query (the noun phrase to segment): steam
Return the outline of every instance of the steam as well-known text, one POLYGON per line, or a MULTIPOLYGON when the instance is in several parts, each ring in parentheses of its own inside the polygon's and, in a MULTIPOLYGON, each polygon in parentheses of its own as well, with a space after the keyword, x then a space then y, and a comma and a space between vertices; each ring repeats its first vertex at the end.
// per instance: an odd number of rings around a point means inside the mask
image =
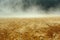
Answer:
POLYGON ((52 17, 52 16, 59 16, 60 13, 60 11, 59 11, 60 9, 59 8, 60 7, 58 2, 60 2, 59 0, 58 1, 57 0, 54 0, 54 1, 48 1, 48 0, 45 1, 44 0, 0 0, 0 17, 21 17, 21 18, 24 18, 24 17, 47 17, 47 16, 51 16, 52 17), (50 4, 51 2, 55 2, 52 5, 50 4), (48 3, 46 3, 47 1, 48 3), (49 2, 50 2, 50 3, 49 2), (46 3, 46 4, 45 3, 46 3), (58 5, 57 5, 58 4, 58 5), (49 6, 48 6, 49 5, 49 6))

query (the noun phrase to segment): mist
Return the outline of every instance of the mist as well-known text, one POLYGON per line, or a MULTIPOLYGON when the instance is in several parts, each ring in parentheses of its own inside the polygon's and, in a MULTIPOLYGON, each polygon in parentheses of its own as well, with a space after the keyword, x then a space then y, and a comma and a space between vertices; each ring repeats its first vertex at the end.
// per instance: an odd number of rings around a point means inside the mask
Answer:
POLYGON ((28 17, 26 18, 31 17, 44 17, 51 16, 49 17, 56 16, 60 16, 60 10, 59 12, 60 8, 60 0, 0 0, 0 17, 22 17, 20 18, 24 17, 28 17))

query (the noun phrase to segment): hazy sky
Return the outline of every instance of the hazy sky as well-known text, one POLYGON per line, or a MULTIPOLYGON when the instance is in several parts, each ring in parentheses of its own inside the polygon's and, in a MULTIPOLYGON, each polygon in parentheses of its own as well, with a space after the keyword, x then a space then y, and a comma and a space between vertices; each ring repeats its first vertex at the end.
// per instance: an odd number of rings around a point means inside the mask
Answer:
POLYGON ((39 17, 40 15, 40 17, 44 16, 48 15, 46 16, 53 15, 59 15, 60 13, 59 9, 60 11, 60 0, 0 0, 0 17, 39 17))

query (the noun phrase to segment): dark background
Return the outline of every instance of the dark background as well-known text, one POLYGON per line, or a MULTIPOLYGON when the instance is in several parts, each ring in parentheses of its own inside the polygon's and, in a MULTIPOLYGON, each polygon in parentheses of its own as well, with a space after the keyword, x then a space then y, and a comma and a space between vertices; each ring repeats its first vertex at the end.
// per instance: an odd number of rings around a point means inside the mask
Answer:
POLYGON ((29 9, 29 7, 31 7, 31 6, 38 6, 40 10, 42 9, 42 10, 47 10, 48 11, 50 8, 54 8, 54 9, 59 7, 60 8, 60 0, 0 0, 0 11, 3 6, 3 8, 8 8, 14 11, 18 11, 20 8, 21 10, 26 10, 26 9, 29 9), (21 9, 21 7, 23 8, 21 9), (40 9, 40 8, 42 8, 40 9))
POLYGON ((27 8, 28 8, 32 5, 41 6, 43 10, 48 10, 52 7, 53 8, 57 8, 55 7, 60 6, 60 0, 23 0, 24 6, 22 7, 27 8))

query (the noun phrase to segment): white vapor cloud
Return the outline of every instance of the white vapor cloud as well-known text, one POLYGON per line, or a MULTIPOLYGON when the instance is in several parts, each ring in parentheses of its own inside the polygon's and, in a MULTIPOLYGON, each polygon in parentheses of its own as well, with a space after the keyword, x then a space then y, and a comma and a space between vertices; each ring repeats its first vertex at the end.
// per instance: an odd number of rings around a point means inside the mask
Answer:
POLYGON ((60 13, 59 9, 56 8, 56 9, 51 8, 48 12, 45 11, 41 9, 41 6, 40 8, 37 6, 33 5, 30 7, 29 7, 25 12, 22 8, 23 5, 22 0, 0 0, 0 17, 6 17, 4 18, 9 17, 16 17, 25 18, 36 17, 34 18, 39 17, 46 17, 50 16, 48 17, 56 16, 60 16, 59 13, 60 13))

